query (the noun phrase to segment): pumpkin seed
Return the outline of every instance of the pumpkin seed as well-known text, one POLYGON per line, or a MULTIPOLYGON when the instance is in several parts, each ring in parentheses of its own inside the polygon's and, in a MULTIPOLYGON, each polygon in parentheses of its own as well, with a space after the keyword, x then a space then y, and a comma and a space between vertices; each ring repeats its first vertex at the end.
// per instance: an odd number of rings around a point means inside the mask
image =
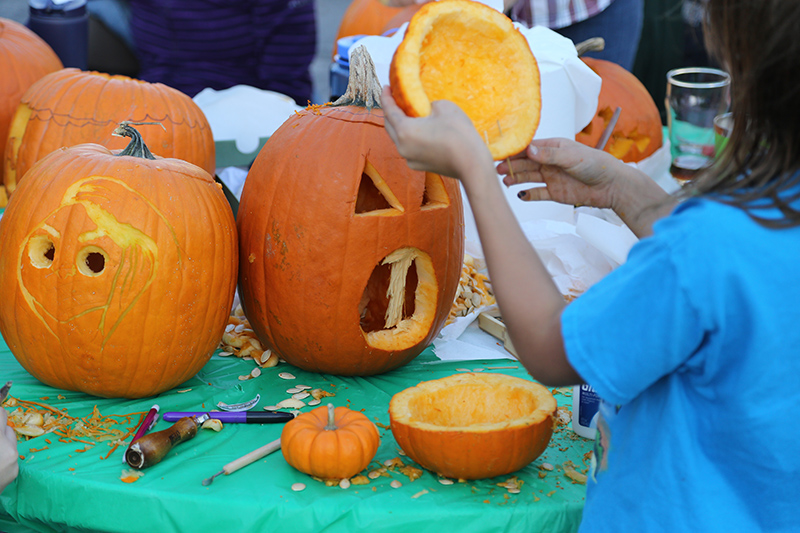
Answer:
POLYGON ((282 372, 278 374, 279 377, 287 380, 296 379, 296 377, 292 374, 288 372, 282 372))
POLYGON ((293 387, 286 390, 286 393, 290 394, 294 394, 302 391, 303 390, 295 387, 293 387))
POLYGON ((308 390, 312 389, 313 387, 306 385, 296 385, 294 388, 298 389, 299 391, 308 390))
POLYGON ((391 487, 396 489, 401 487, 402 485, 402 483, 401 482, 397 480, 393 480, 390 484, 391 487))
POLYGON ((370 479, 375 479, 381 476, 380 471, 374 470, 372 471, 371 471, 367 474, 370 479))
POLYGON ((218 355, 221 357, 227 357, 233 355, 233 353, 228 351, 221 351, 218 355))
POLYGON ((315 406, 320 404, 322 400, 318 399, 312 399, 314 400, 310 400, 307 405, 311 406, 315 406))
POLYGON ((248 373, 247 375, 242 375, 238 376, 238 379, 242 381, 248 380, 252 378, 251 377, 248 373))
POLYGON ((468 372, 471 370, 464 368, 457 368, 456 371, 459 372, 468 372))
POLYGON ((300 400, 295 399, 291 398, 283 400, 276 405, 280 408, 286 408, 299 409, 305 406, 305 403, 300 400))
POLYGON ((451 485, 454 483, 453 480, 446 478, 441 478, 438 480, 440 484, 445 485, 451 485))
POLYGON ((264 410, 269 411, 276 411, 280 409, 280 407, 276 406, 272 405, 274 406, 267 406, 263 407, 264 410))
POLYGON ((339 483, 340 488, 345 489, 349 488, 351 484, 350 480, 346 478, 344 479, 342 479, 339 483))
POLYGON ((293 398, 297 400, 302 400, 310 396, 311 395, 307 392, 303 391, 292 395, 292 399, 293 398))
POLYGON ((298 482, 299 483, 293 483, 291 487, 293 491, 297 491, 298 492, 304 490, 306 487, 306 485, 298 482))
POLYGON ((250 374, 251 377, 256 378, 260 376, 261 375, 261 371, 260 368, 257 367, 253 369, 250 374))

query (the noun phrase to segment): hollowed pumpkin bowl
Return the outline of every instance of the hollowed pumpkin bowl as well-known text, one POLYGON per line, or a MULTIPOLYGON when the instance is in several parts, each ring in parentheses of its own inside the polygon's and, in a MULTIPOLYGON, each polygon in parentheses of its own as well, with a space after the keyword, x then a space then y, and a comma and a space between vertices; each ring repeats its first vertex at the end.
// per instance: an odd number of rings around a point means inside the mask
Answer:
POLYGON ((445 477, 460 479, 483 479, 507 474, 517 471, 536 459, 544 452, 552 436, 557 403, 549 389, 535 382, 502 374, 462 373, 436 380, 424 382, 395 394, 391 400, 389 410, 392 432, 398 444, 408 456, 425 468, 445 477))

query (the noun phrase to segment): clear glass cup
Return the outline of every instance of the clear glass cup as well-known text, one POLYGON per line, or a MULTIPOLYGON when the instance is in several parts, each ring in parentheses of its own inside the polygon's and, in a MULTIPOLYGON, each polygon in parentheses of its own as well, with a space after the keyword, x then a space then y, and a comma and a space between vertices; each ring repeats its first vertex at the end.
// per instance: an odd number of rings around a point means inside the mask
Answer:
POLYGON ((670 168, 671 175, 681 183, 692 179, 700 169, 710 164, 715 155, 715 142, 714 119, 728 110, 730 99, 730 75, 718 69, 703 67, 690 67, 671 70, 667 74, 667 87, 665 103, 667 112, 667 122, 672 158, 670 168))

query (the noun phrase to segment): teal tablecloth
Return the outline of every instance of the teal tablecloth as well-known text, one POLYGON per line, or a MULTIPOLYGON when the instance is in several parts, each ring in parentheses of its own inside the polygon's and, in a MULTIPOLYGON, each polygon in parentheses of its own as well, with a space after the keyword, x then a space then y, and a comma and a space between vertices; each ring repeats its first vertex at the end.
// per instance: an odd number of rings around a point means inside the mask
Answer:
MULTIPOLYGON (((278 451, 230 475, 218 477, 210 486, 201 486, 202 480, 221 470, 225 464, 279 437, 282 425, 227 425, 220 433, 202 429, 195 438, 173 448, 162 462, 144 470, 145 475, 133 483, 122 483, 122 447, 103 460, 111 448, 102 442, 79 454, 85 444, 60 442, 51 434, 19 442, 20 475, 0 496, 0 531, 150 531, 235 532, 284 530, 299 531, 378 531, 385 532, 460 531, 576 531, 581 516, 586 487, 566 478, 560 466, 568 459, 582 468, 592 443, 577 436, 566 426, 559 428, 545 454, 515 475, 524 482, 518 495, 498 485, 511 476, 442 486, 435 475, 427 471, 415 482, 396 470, 365 485, 331 488, 291 468, 278 451), (299 493, 290 487, 300 481, 308 487, 299 493), (538 468, 544 461, 556 467, 552 472, 538 468), (391 486, 393 479, 403 483, 399 489, 391 486)), ((466 368, 528 377, 522 366, 506 361, 439 362, 430 349, 402 369, 371 378, 347 378, 309 373, 285 364, 264 371, 260 377, 245 382, 237 378, 254 368, 253 362, 215 355, 196 377, 159 397, 133 401, 103 399, 47 387, 29 375, 0 341, 0 381, 13 380, 11 396, 24 400, 44 400, 51 406, 67 409, 71 416, 86 417, 96 405, 103 415, 143 412, 158 402, 162 412, 211 409, 220 401, 235 403, 261 396, 257 410, 288 397, 286 388, 299 383, 336 392, 330 402, 361 410, 378 425, 382 440, 373 465, 398 457, 398 447, 389 429, 388 404, 392 394, 424 380, 437 379, 466 368), (298 378, 288 383, 277 375, 288 370, 298 378), (510 365, 518 368, 493 370, 488 367, 510 365)), ((556 394, 559 404, 571 408, 571 398, 560 389, 556 394)), ((153 431, 169 428, 170 423, 160 421, 153 431)), ((414 464, 406 457, 400 456, 405 463, 414 464)))

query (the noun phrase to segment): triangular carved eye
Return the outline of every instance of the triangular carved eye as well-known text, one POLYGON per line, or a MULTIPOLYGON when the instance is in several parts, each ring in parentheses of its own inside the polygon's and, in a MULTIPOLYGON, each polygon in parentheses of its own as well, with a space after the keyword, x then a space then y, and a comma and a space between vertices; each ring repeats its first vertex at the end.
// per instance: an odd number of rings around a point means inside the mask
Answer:
POLYGON ((404 208, 400 202, 374 167, 369 161, 365 161, 365 166, 362 174, 355 206, 355 214, 362 216, 393 216, 403 214, 404 208))
POLYGON ((425 189, 423 194, 422 207, 423 210, 447 207, 450 203, 450 199, 447 193, 441 176, 433 173, 427 172, 425 176, 425 189))

